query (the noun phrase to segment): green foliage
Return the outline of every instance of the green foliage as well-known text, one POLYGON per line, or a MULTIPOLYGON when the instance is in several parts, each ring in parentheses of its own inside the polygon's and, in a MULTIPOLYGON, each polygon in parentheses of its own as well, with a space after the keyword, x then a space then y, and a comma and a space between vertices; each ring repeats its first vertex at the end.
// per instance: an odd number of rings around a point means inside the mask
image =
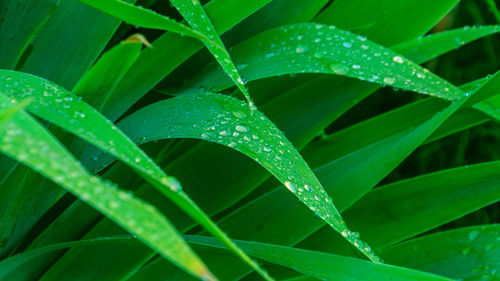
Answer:
POLYGON ((499 11, 494 1, 368 0, 214 0, 208 1, 104 0, 13 0, 0 3, 0 187, 0 280, 248 280, 495 280, 500 278, 498 236, 499 167, 500 73, 499 11), (242 92, 246 102, 236 98, 242 92))

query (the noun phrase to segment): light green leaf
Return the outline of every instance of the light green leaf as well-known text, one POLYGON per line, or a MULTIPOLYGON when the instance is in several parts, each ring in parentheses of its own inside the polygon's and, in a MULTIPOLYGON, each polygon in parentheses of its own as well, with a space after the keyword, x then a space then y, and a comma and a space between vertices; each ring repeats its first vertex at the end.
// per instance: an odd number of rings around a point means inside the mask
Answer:
MULTIPOLYGON (((326 194, 322 186, 300 155, 279 129, 261 113, 257 111, 250 111, 244 103, 233 98, 214 94, 200 94, 183 96, 162 101, 145 107, 135 112, 120 122, 120 128, 139 144, 155 140, 169 138, 194 138, 219 143, 237 150, 253 159, 265 168, 286 186, 297 197, 322 219, 352 243, 362 252, 375 261, 379 260, 365 244, 349 231, 332 202, 331 198, 326 194)), ((96 162, 103 166, 114 160, 106 155, 101 155, 108 158, 96 162)), ((98 159, 100 155, 92 154, 82 159, 98 159)), ((100 167, 93 167, 89 162, 89 166, 95 169, 100 167)))
MULTIPOLYGON (((181 189, 180 185, 175 178, 168 176, 140 149, 111 122, 106 119, 94 109, 77 97, 56 85, 38 77, 24 73, 6 70, 0 70, 0 91, 15 100, 30 98, 32 102, 26 107, 29 111, 69 131, 118 158, 131 167, 163 194, 174 202, 178 206, 235 252, 235 254, 252 266, 256 267, 249 257, 236 247, 226 235, 210 219, 181 189)), ((95 167, 95 172, 103 167, 95 167)))
POLYGON ((129 42, 124 41, 105 53, 77 84, 73 90, 73 94, 80 97, 90 105, 100 111, 107 101, 112 92, 123 76, 130 67, 135 62, 141 51, 141 43, 129 42))
MULTIPOLYGON (((163 256, 194 275, 209 280, 216 280, 205 266, 185 243, 167 219, 151 205, 145 203, 128 193, 119 190, 115 185, 101 180, 97 177, 91 176, 60 143, 55 140, 47 131, 26 113, 19 111, 9 119, 5 120, 0 128, 0 150, 4 153, 37 171, 74 194, 87 203, 104 214, 127 230, 137 235, 139 239, 163 256)), ((0 93, 0 108, 7 108, 11 105, 13 100, 0 93)))
MULTIPOLYGON (((249 81, 268 77, 294 73, 326 73, 346 76, 434 96, 450 100, 459 99, 466 95, 454 86, 399 54, 368 40, 364 37, 330 26, 319 24, 306 23, 289 25, 266 31, 232 48, 232 57, 242 73, 249 81)), ((230 81, 212 66, 193 79, 192 84, 188 84, 187 88, 217 90, 225 89, 231 85, 230 81)))

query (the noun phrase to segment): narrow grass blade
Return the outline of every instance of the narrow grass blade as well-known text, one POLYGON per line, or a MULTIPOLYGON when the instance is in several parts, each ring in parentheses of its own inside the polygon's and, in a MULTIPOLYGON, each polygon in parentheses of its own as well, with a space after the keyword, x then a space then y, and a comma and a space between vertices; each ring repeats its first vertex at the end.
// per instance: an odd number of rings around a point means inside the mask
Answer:
POLYGON ((209 40, 202 34, 174 20, 150 10, 119 0, 79 0, 79 1, 97 9, 112 16, 122 20, 129 24, 142 27, 144 28, 159 29, 176 33, 188 36, 201 40, 209 40))
POLYGON ((389 263, 400 266, 411 268, 445 276, 455 279, 470 280, 496 280, 499 278, 500 266, 500 245, 497 241, 500 236, 500 225, 488 225, 468 227, 429 235, 407 241, 383 250, 382 254, 389 263))
MULTIPOLYGON (((406 280, 410 281, 419 280, 452 280, 447 278, 424 272, 388 265, 377 264, 357 259, 325 253, 258 242, 238 241, 238 245, 251 255, 268 262, 277 264, 288 267, 304 275, 322 280, 330 280, 334 281, 343 280, 374 280, 383 281, 396 280, 401 281, 406 280)), ((194 244, 223 249, 223 246, 219 244, 216 240, 203 236, 187 236, 186 240, 194 244)))
POLYGON ((172 3, 190 25, 196 30, 204 35, 216 44, 205 44, 206 46, 229 77, 243 94, 247 100, 247 101, 252 109, 254 105, 248 92, 245 86, 245 84, 225 47, 204 9, 199 2, 199 0, 171 0, 172 3))
POLYGON ((58 0, 19 0, 17 1, 6 1, 0 12, 0 43, 0 68, 9 69, 14 69, 18 63, 21 56, 28 46, 31 40, 52 14, 57 6, 58 0))
MULTIPOLYGON (((71 132, 121 160, 136 171, 159 191, 171 200, 222 242, 233 250, 235 254, 254 268, 259 268, 253 261, 234 245, 228 237, 217 226, 181 189, 180 185, 175 178, 168 176, 139 148, 112 123, 87 104, 62 88, 41 78, 29 74, 6 70, 0 70, 0 90, 5 94, 15 100, 30 98, 32 102, 26 107, 29 111, 71 132)), ((95 167, 95 173, 103 167, 95 167)))
MULTIPOLYGON (((368 246, 349 231, 337 210, 319 182, 301 156, 278 128, 260 112, 251 110, 244 106, 241 101, 221 95, 211 94, 188 95, 162 101, 140 109, 120 122, 120 128, 139 144, 155 140, 169 138, 195 138, 218 143, 235 149, 253 159, 266 169, 285 185, 287 189, 295 195, 315 213, 371 259, 378 261, 377 257, 370 251, 368 246)), ((106 164, 113 160, 110 156, 102 155, 108 158, 98 161, 99 165, 106 164)), ((86 159, 97 159, 102 156, 91 154, 86 159)))
MULTIPOLYGON (((104 214, 127 230, 137 235, 139 239, 165 257, 194 275, 209 280, 216 280, 182 239, 167 219, 151 205, 145 203, 128 193, 119 190, 115 185, 103 181, 90 175, 72 156, 68 151, 49 134, 46 130, 27 114, 21 111, 4 121, 0 129, 0 150, 4 153, 37 171, 71 192, 90 205, 104 214)), ((3 109, 12 105, 12 99, 0 94, 0 104, 3 109)))
MULTIPOLYGON (((368 40, 364 37, 331 26, 309 23, 289 25, 266 31, 233 48, 232 53, 234 60, 240 68, 241 72, 249 81, 268 77, 294 73, 324 73, 335 74, 359 79, 443 98, 450 100, 462 98, 465 94, 449 83, 412 62, 401 55, 368 40)), ((230 81, 216 69, 212 67, 203 72, 193 80, 193 84, 186 86, 195 89, 201 88, 213 90, 225 89, 231 85, 230 81)))
POLYGON ((108 100, 111 93, 131 66, 135 61, 141 52, 141 47, 142 43, 132 42, 125 41, 106 52, 78 83, 72 91, 74 95, 80 97, 91 106, 100 111, 108 100))

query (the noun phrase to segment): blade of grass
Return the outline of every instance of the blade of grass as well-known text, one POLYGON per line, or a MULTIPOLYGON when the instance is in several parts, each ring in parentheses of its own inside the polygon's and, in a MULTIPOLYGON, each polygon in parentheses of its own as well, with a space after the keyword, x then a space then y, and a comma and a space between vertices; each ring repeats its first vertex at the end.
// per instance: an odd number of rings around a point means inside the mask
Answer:
MULTIPOLYGON (((232 56, 241 69, 242 74, 250 81, 279 75, 295 73, 326 73, 346 76, 384 85, 388 85, 408 90, 452 100, 460 98, 463 94, 450 84, 398 54, 357 35, 329 26, 309 23, 305 24, 295 24, 266 31, 232 48, 232 56)), ((200 88, 216 91, 229 87, 232 83, 215 68, 211 66, 196 77, 186 87, 185 92, 189 92, 189 88, 196 90, 200 88)), ((476 32, 469 33, 477 36, 494 33, 500 30, 497 26, 482 27, 476 32)), ((457 34, 446 34, 450 37, 457 34)))
POLYGON ((208 38, 216 43, 214 44, 205 44, 206 46, 229 77, 238 88, 242 92, 251 108, 255 107, 245 86, 245 82, 241 77, 230 56, 226 49, 210 19, 201 5, 198 0, 171 0, 171 2, 181 14, 184 18, 194 29, 203 34, 208 38))
MULTIPOLYGON (((142 108, 120 122, 120 128, 139 144, 163 138, 196 138, 218 143, 235 149, 253 159, 265 168, 286 186, 286 188, 296 196, 323 220, 340 233, 351 243, 355 244, 359 250, 373 260, 377 262, 377 257, 371 252, 366 250, 368 246, 351 234, 337 211, 330 198, 324 191, 320 183, 292 145, 276 127, 262 113, 248 109, 238 100, 220 95, 207 94, 178 97, 159 102, 142 108)), ((101 156, 88 151, 89 155, 82 159, 98 159, 105 156, 108 160, 101 160, 96 163, 109 163, 114 159, 106 155, 101 156)), ((89 162, 88 166, 99 169, 89 162)))
POLYGON ((140 54, 142 42, 131 42, 127 40, 107 51, 76 85, 72 92, 76 96, 80 97, 91 106, 100 111, 108 99, 113 90, 140 54))
MULTIPOLYGON (((163 256, 194 275, 207 280, 216 280, 183 240, 166 218, 153 207, 141 201, 128 193, 121 191, 115 186, 90 175, 72 156, 63 146, 59 143, 40 125, 26 113, 20 111, 8 119, 4 120, 0 130, 1 145, 0 150, 4 153, 37 171, 68 190, 101 212, 132 233, 136 234, 140 240, 151 247, 163 256)), ((0 106, 4 108, 9 107, 13 100, 0 93, 0 106)))
MULTIPOLYGON (((120 116, 142 97, 167 75, 195 53, 200 50, 203 46, 201 42, 187 38, 180 37, 175 34, 170 33, 166 33, 153 43, 153 48, 149 48, 143 51, 137 60, 114 91, 107 106, 103 110, 103 114, 107 116, 112 120, 116 120, 120 116), (152 73, 151 69, 155 69, 152 73)), ((222 34, 259 9, 267 4, 272 0, 256 0, 252 1, 240 0, 213 0, 204 6, 206 11, 218 33, 222 34)))
MULTIPOLYGON (((109 121, 107 120, 94 109, 73 95, 62 88, 41 78, 24 73, 5 70, 0 70, 0 90, 14 99, 20 99, 31 98, 32 102, 26 108, 31 112, 69 131, 120 159, 136 171, 166 197, 172 200, 178 206, 225 244, 233 250, 235 254, 254 268, 259 268, 253 261, 234 245, 231 241, 189 197, 181 189, 180 185, 175 178, 168 176, 141 150, 128 138, 109 121), (28 88, 31 91, 23 91, 28 88)), ((94 167, 96 171, 103 167, 94 167)))
MULTIPOLYGON (((277 264, 288 267, 304 275, 322 280, 377 280, 381 281, 398 280, 452 280, 447 278, 420 271, 413 270, 395 266, 372 263, 357 259, 320 252, 306 250, 258 242, 242 241, 237 241, 238 245, 251 255, 268 262, 277 264)), ((223 249, 223 246, 219 244, 216 240, 203 236, 186 236, 186 240, 191 243, 216 248, 223 249)))

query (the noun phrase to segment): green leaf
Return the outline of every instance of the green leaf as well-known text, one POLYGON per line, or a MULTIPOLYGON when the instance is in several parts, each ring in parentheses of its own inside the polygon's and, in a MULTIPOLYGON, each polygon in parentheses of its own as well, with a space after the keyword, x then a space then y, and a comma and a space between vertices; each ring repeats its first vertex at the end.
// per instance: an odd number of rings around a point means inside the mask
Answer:
MULTIPOLYGON (((258 242, 238 241, 238 245, 251 255, 268 262, 277 264, 288 267, 302 274, 322 280, 378 280, 382 281, 397 280, 413 280, 450 280, 450 279, 427 273, 389 265, 378 264, 352 258, 325 253, 258 242)), ((192 243, 210 247, 223 249, 223 246, 216 241, 208 237, 202 236, 187 236, 186 240, 192 243)))
POLYGON ((0 68, 9 69, 14 69, 18 63, 21 56, 28 46, 30 42, 40 28, 45 24, 47 20, 52 14, 57 7, 58 1, 54 0, 19 0, 15 1, 6 1, 0 5, 0 43, 0 68))
POLYGON ((202 34, 174 20, 150 10, 119 0, 77 0, 110 15, 124 21, 129 24, 145 28, 158 29, 172 32, 192 37, 200 40, 211 41, 202 34))
MULTIPOLYGON (((38 77, 24 73, 6 70, 0 70, 0 91, 14 99, 20 99, 31 98, 32 102, 26 107, 29 111, 77 135, 121 160, 136 171, 159 191, 174 202, 183 210, 225 244, 234 251, 234 253, 253 267, 258 267, 253 261, 234 245, 228 237, 210 219, 182 190, 176 179, 166 175, 154 162, 112 123, 106 119, 94 109, 77 97, 56 85, 38 77)), ((95 167, 95 172, 103 167, 95 167)))
POLYGON ((407 241, 383 250, 382 254, 387 262, 400 266, 416 269, 456 279, 471 280, 497 280, 500 269, 500 248, 497 242, 500 235, 500 225, 486 225, 482 226, 476 226, 453 230, 429 235, 407 241))
MULTIPOLYGON (((365 250, 369 247, 350 233, 332 202, 315 176, 300 155, 279 129, 261 113, 257 111, 253 112, 240 101, 230 97, 212 94, 201 94, 184 96, 166 100, 147 106, 135 112, 119 123, 120 128, 139 144, 155 140, 169 138, 195 138, 218 143, 233 148, 253 159, 266 169, 285 185, 287 189, 295 195, 315 213, 350 242, 356 245, 358 249, 376 262, 377 258, 371 251, 365 250)), ((114 159, 109 158, 98 161, 95 165, 104 166, 114 159)), ((92 154, 82 159, 97 159, 99 155, 92 154)), ((89 163, 89 167, 98 168, 89 163)))
MULTIPOLYGON (((250 81, 263 78, 293 73, 324 73, 335 74, 350 77, 439 97, 450 100, 462 98, 465 94, 452 85, 402 56, 390 50, 368 40, 364 37, 330 26, 319 24, 305 23, 289 25, 266 31, 232 48, 233 59, 238 65, 243 76, 250 81)), ((225 89, 231 85, 230 81, 216 69, 212 67, 201 73, 188 88, 216 90, 225 89)))
MULTIPOLYGON (((204 265, 186 244, 166 218, 152 206, 141 201, 130 194, 119 190, 116 186, 92 176, 79 164, 67 150, 51 136, 48 132, 26 113, 21 111, 5 121, 0 128, 0 135, 1 141, 0 150, 4 153, 37 171, 74 194, 87 203, 104 214, 127 230, 137 235, 140 240, 171 261, 196 276, 210 280, 216 280, 204 265)), ((1 93, 0 98, 0 106, 4 108, 9 107, 13 101, 1 93)))
POLYGON ((170 0, 187 22, 197 31, 205 35, 206 37, 215 42, 215 44, 205 44, 206 46, 229 77, 238 88, 244 95, 252 109, 254 105, 242 79, 230 56, 205 11, 199 2, 199 0, 170 0))
POLYGON ((116 86, 121 80, 123 76, 130 67, 135 62, 141 51, 141 44, 139 43, 125 41, 105 53, 77 84, 73 90, 73 94, 80 97, 91 106, 99 110, 101 110, 116 86))

